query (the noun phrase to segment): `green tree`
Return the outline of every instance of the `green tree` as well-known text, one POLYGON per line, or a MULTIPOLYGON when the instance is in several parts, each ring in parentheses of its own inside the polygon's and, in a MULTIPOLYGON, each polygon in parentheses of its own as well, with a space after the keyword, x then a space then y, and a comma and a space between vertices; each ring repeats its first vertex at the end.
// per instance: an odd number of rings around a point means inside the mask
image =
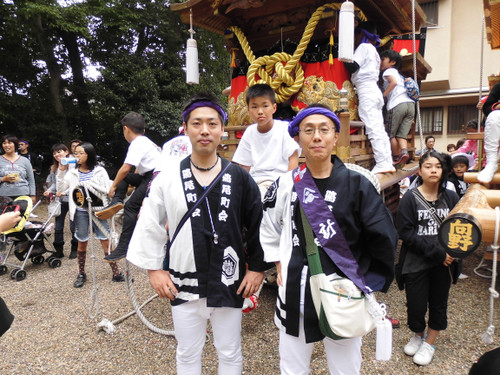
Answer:
POLYGON ((77 137, 94 142, 108 165, 120 165, 127 146, 121 134, 120 120, 128 111, 136 111, 145 115, 149 126, 148 135, 159 144, 178 132, 182 102, 196 91, 221 92, 229 83, 229 61, 220 36, 201 30, 196 35, 199 47, 201 85, 193 87, 185 84, 184 53, 188 26, 181 24, 178 16, 170 11, 168 2, 148 1, 90 0, 78 3, 61 2, 54 0, 5 0, 0 8, 0 53, 5 57, 0 65, 0 124, 3 133, 10 132, 30 139, 38 152, 46 152, 52 143, 77 137), (85 72, 89 64, 99 68, 99 77, 91 77, 85 72))

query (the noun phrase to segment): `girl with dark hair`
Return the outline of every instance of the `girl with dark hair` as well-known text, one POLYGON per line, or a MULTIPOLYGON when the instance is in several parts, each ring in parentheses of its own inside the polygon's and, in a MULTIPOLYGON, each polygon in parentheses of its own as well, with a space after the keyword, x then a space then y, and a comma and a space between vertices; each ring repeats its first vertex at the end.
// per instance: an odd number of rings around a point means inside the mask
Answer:
POLYGON ((10 135, 6 135, 1 138, 1 144, 5 153, 0 158, 0 196, 6 196, 14 199, 20 196, 31 196, 34 204, 36 200, 36 188, 34 176, 31 164, 29 160, 17 154, 18 142, 19 144, 17 137, 10 135))
POLYGON ((401 200, 398 211, 397 220, 397 226, 400 238, 403 242, 399 260, 402 270, 397 270, 402 278, 406 292, 408 324, 410 329, 414 334, 404 349, 405 354, 413 356, 413 361, 419 365, 426 365, 431 362, 435 351, 434 344, 440 331, 447 328, 447 304, 450 286, 452 281, 456 283, 460 270, 461 263, 452 258, 438 242, 438 230, 441 223, 459 200, 456 193, 446 189, 447 172, 445 162, 441 154, 431 151, 426 153, 419 159, 419 173, 422 184, 406 193, 401 200), (429 315, 427 324, 424 320, 428 309, 429 315), (427 326, 427 335, 425 331, 427 326))
MULTIPOLYGON (((46 180, 48 187, 44 194, 47 197, 52 194, 59 198, 61 206, 61 211, 55 220, 55 227, 54 240, 53 244, 56 251, 55 257, 62 258, 64 255, 63 251, 64 243, 64 226, 66 215, 69 210, 68 190, 61 190, 58 184, 56 175, 62 159, 69 156, 69 151, 66 145, 60 143, 52 146, 53 163, 50 168, 50 172, 46 180)), ((77 252, 78 242, 74 236, 74 224, 72 220, 70 220, 70 227, 72 234, 70 259, 76 258, 77 252)), ((68 169, 64 171, 67 173, 68 169)))
MULTIPOLYGON (((73 190, 78 186, 90 184, 102 187, 108 190, 111 184, 108 174, 105 169, 97 164, 97 157, 95 149, 90 143, 82 143, 76 147, 74 155, 78 160, 76 169, 68 170, 68 166, 59 164, 57 175, 57 181, 62 190, 68 190, 71 197, 73 190)), ((69 199, 69 205, 70 219, 74 220, 75 224, 75 237, 78 241, 78 249, 77 256, 79 273, 73 287, 78 288, 83 286, 86 281, 85 265, 87 244, 89 239, 89 218, 87 210, 84 208, 77 207, 73 199, 69 199)), ((93 223, 92 228, 96 238, 100 240, 102 246, 106 255, 108 249, 109 241, 104 233, 93 223)), ((110 264, 113 274, 112 281, 117 282, 125 281, 123 274, 121 274, 116 264, 112 263, 110 264)), ((109 232, 109 227, 107 221, 103 220, 99 220, 102 226, 109 232)), ((103 200, 107 200, 107 196, 102 196, 103 200)))

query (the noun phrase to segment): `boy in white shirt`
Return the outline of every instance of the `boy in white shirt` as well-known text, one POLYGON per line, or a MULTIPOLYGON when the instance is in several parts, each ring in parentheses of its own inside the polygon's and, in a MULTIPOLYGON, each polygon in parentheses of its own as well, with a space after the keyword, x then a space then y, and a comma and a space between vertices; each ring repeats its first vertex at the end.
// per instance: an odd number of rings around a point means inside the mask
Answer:
POLYGON ((267 84, 257 84, 248 88, 246 94, 246 100, 248 111, 255 124, 249 125, 240 141, 232 160, 247 170, 259 186, 263 198, 269 186, 280 176, 298 166, 299 146, 288 134, 288 123, 280 120, 272 119, 277 107, 274 90, 267 84))
POLYGON ((380 69, 382 73, 383 81, 383 96, 388 98, 387 102, 386 127, 390 137, 391 146, 394 164, 398 168, 403 167, 409 159, 409 155, 407 149, 407 138, 411 128, 415 115, 415 102, 407 95, 403 80, 398 70, 401 64, 401 56, 397 51, 391 50, 387 50, 381 53, 381 57, 380 69))
POLYGON ((111 263, 116 262, 125 257, 127 253, 129 243, 137 220, 137 216, 142 205, 142 202, 146 195, 148 185, 152 178, 155 167, 157 166, 160 158, 160 151, 157 145, 144 135, 145 129, 145 121, 143 116, 135 112, 131 112, 122 119, 123 133, 126 140, 130 143, 124 163, 117 173, 112 185, 108 193, 112 200, 109 206, 95 214, 100 219, 106 220, 111 217, 122 208, 124 208, 124 213, 122 230, 118 244, 114 251, 107 255, 104 260, 111 263), (123 202, 129 185, 137 186, 135 190, 124 206, 123 202), (131 173, 132 167, 135 167, 135 173, 131 173))

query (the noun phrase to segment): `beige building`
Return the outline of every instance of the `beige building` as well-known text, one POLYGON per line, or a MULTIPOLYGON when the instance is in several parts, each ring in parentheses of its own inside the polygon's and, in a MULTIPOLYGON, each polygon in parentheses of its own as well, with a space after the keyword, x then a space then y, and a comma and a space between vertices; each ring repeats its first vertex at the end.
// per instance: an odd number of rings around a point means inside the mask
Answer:
MULTIPOLYGON (((492 50, 486 39, 486 35, 481 39, 484 12, 483 0, 418 0, 428 18, 427 35, 425 47, 425 59, 433 69, 421 86, 421 115, 424 137, 433 134, 436 139, 436 149, 441 152, 446 151, 446 146, 450 143, 455 143, 465 136, 465 126, 469 120, 478 118, 478 111, 476 107, 479 98, 480 76, 482 68, 483 74, 482 84, 483 96, 488 94, 488 75, 499 74, 500 68, 500 50, 492 50), (481 45, 484 49, 483 66, 481 68, 481 45)), ((420 143, 418 139, 415 146, 420 147, 420 143)))

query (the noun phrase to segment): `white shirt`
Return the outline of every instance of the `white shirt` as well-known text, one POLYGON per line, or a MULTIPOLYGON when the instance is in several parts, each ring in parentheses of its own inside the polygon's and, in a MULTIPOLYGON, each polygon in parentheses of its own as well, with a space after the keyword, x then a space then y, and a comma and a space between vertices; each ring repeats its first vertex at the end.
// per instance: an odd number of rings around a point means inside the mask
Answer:
POLYGON ((157 165, 158 165, 160 157, 160 151, 157 145, 148 138, 146 136, 140 135, 133 140, 130 144, 128 150, 124 163, 135 166, 137 171, 140 175, 144 175, 147 172, 154 170, 157 165))
POLYGON ((250 125, 245 131, 241 139, 234 155, 232 161, 239 164, 250 167, 250 174, 254 179, 258 183, 265 180, 275 180, 288 171, 289 158, 295 151, 299 150, 299 145, 290 136, 288 132, 288 123, 280 120, 273 120, 273 125, 270 131, 266 133, 260 133, 257 128, 257 124, 250 125))
POLYGON ((394 68, 387 68, 383 73, 383 87, 385 91, 389 85, 389 82, 387 77, 392 76, 396 81, 397 85, 392 89, 388 95, 387 110, 390 110, 402 103, 408 102, 413 103, 413 100, 409 98, 406 92, 406 88, 404 86, 404 82, 401 76, 398 71, 394 68))
POLYGON ((192 145, 188 136, 184 135, 179 135, 164 143, 162 148, 160 161, 158 165, 156 166, 155 171, 158 172, 163 170, 165 165, 169 159, 173 158, 182 159, 186 157, 192 153, 192 145))
POLYGON ((356 49, 354 53, 354 61, 359 65, 359 69, 351 75, 351 80, 358 90, 360 86, 368 84, 373 85, 373 84, 377 85, 380 72, 380 57, 375 47, 369 43, 361 43, 356 49))

